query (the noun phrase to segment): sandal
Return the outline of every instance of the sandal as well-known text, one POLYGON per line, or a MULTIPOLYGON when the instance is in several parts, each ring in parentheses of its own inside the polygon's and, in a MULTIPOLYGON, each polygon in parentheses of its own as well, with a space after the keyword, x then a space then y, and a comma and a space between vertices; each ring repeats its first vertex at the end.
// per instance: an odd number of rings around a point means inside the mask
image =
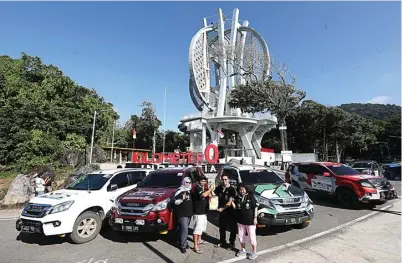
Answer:
POLYGON ((202 240, 199 242, 199 246, 201 244, 206 244, 208 243, 204 240, 202 240))
POLYGON ((197 249, 193 248, 193 251, 198 254, 202 254, 202 251, 200 249, 196 250, 197 249))

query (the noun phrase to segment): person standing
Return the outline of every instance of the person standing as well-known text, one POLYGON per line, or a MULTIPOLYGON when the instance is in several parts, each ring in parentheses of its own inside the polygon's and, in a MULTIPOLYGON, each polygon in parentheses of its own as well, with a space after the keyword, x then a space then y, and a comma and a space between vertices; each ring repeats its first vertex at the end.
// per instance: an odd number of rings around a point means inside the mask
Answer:
POLYGON ((234 217, 234 210, 231 203, 236 195, 236 191, 234 187, 230 185, 229 176, 225 173, 221 176, 222 184, 215 188, 214 193, 218 198, 218 207, 217 211, 219 212, 219 223, 220 243, 214 246, 217 247, 221 247, 234 250, 235 248, 235 243, 237 228, 237 223, 234 217), (229 224, 230 235, 229 242, 229 246, 226 241, 226 229, 229 224))
POLYGON ((45 188, 45 182, 42 177, 41 175, 40 175, 36 177, 34 181, 35 187, 35 196, 41 195, 44 194, 45 188))
POLYGON ((235 210, 235 216, 237 221, 238 231, 239 240, 241 244, 241 248, 236 255, 237 256, 247 255, 249 259, 257 259, 256 249, 257 243, 256 236, 257 212, 258 206, 252 194, 251 194, 242 182, 238 187, 238 195, 234 199, 232 205, 235 210), (248 254, 245 248, 246 238, 246 232, 249 237, 252 248, 252 252, 248 254))
POLYGON ((201 176, 194 189, 193 192, 194 216, 193 214, 194 228, 193 233, 194 247, 194 251, 199 254, 203 253, 199 248, 199 244, 201 243, 201 239, 202 233, 206 231, 207 226, 207 222, 208 204, 209 197, 214 189, 212 186, 209 190, 205 190, 205 186, 207 183, 207 179, 204 175, 201 176))
POLYGON ((180 249, 182 253, 186 253, 186 250, 188 246, 187 240, 188 234, 188 229, 191 218, 193 214, 193 203, 191 193, 192 182, 189 177, 185 177, 182 181, 182 185, 176 192, 173 199, 174 206, 173 210, 174 210, 176 220, 178 221, 179 231, 179 241, 180 249))

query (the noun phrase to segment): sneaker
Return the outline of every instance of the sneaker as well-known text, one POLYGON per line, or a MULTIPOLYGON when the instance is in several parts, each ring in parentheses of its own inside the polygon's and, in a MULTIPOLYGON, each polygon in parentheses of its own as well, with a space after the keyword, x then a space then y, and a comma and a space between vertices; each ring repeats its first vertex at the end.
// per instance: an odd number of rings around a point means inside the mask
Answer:
POLYGON ((218 243, 220 244, 215 244, 215 248, 226 248, 228 246, 227 243, 218 243))
POLYGON ((186 253, 186 248, 181 248, 181 253, 184 254, 186 253))
POLYGON ((257 258, 258 256, 258 254, 254 252, 250 252, 252 253, 248 254, 248 259, 253 260, 257 258))
POLYGON ((243 256, 247 254, 246 250, 239 250, 236 255, 238 257, 239 257, 243 256))

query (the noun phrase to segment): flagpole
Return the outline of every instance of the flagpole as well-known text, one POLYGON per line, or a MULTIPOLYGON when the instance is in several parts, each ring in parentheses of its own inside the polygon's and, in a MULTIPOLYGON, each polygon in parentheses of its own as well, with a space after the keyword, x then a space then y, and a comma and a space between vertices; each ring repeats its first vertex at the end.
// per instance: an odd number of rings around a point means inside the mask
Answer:
POLYGON ((162 152, 164 155, 165 151, 165 139, 166 123, 166 87, 165 85, 164 98, 164 102, 163 119, 163 148, 162 152))

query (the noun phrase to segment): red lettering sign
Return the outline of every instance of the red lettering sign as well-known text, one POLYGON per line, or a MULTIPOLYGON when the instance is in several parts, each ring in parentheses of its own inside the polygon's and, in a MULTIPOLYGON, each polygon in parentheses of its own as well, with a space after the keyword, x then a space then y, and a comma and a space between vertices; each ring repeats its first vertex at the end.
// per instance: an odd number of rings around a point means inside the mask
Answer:
POLYGON ((214 144, 209 144, 206 148, 204 153, 194 153, 190 151, 182 153, 167 153, 169 154, 161 153, 153 153, 151 157, 147 152, 132 152, 132 163, 162 163, 167 161, 172 164, 189 163, 189 164, 194 163, 203 163, 205 159, 209 164, 214 164, 218 162, 219 158, 219 152, 218 147, 214 144), (212 148, 212 154, 210 153, 212 148))

